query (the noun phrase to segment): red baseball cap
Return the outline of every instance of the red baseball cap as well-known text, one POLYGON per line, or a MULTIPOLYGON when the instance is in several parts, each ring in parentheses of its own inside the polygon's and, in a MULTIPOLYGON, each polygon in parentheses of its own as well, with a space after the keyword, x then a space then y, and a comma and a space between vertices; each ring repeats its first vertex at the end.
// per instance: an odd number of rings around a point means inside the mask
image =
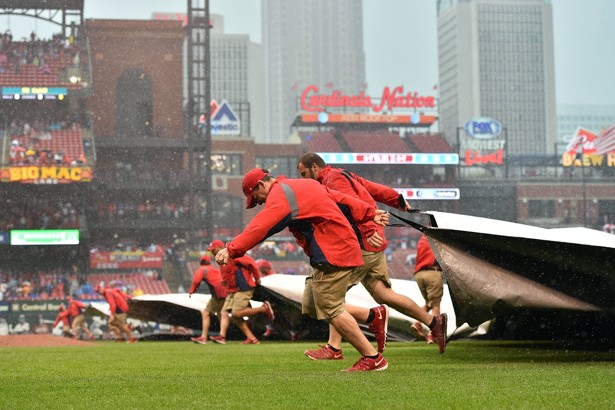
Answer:
POLYGON ((259 259, 255 261, 256 265, 260 268, 262 268, 262 267, 271 269, 272 267, 271 263, 268 261, 264 259, 259 259))
POLYGON ((260 168, 255 168, 250 171, 244 176, 242 184, 242 189, 245 196, 247 197, 246 208, 247 209, 253 208, 257 203, 252 195, 252 193, 260 180, 269 174, 268 170, 260 168))
POLYGON ((211 260, 209 256, 207 255, 202 255, 200 258, 200 262, 205 262, 205 264, 210 264, 211 262, 211 260))
POLYGON ((220 240, 216 240, 212 241, 208 249, 210 251, 211 251, 218 247, 224 248, 225 247, 224 243, 220 240))

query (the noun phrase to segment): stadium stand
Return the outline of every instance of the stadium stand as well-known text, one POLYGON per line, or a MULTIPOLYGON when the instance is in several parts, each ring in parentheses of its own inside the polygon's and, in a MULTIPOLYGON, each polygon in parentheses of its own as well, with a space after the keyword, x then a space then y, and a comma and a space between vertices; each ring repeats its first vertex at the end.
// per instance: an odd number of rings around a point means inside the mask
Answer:
POLYGON ((409 148, 398 135, 384 131, 366 132, 352 131, 342 132, 342 137, 352 152, 396 152, 403 153, 410 152, 409 148))
MULTIPOLYGON (((62 152, 70 158, 73 159, 77 159, 84 158, 84 150, 83 145, 82 130, 80 126, 76 125, 68 129, 47 132, 48 138, 36 138, 37 150, 47 150, 53 153, 58 153, 62 152)), ((26 147, 32 145, 32 138, 24 135, 13 138, 13 140, 19 142, 19 146, 26 147)))
POLYGON ((333 132, 316 132, 312 133, 300 133, 300 135, 303 145, 308 151, 317 152, 338 152, 342 151, 339 144, 336 140, 334 136, 333 132))
POLYGON ((406 137, 411 148, 414 152, 431 153, 454 153, 455 151, 441 134, 414 134, 406 137))
POLYGON ((132 272, 128 273, 119 273, 89 274, 88 281, 94 286, 102 281, 106 284, 114 284, 124 286, 128 289, 130 294, 137 289, 139 289, 146 294, 167 294, 171 292, 166 280, 157 278, 156 276, 150 277, 141 272, 132 272))
POLYGON ((75 58, 78 54, 78 47, 74 45, 67 48, 57 40, 48 41, 22 42, 14 42, 6 43, 0 53, 0 82, 3 86, 56 87, 65 87, 69 89, 77 89, 82 86, 77 83, 70 83, 65 71, 79 63, 75 58))

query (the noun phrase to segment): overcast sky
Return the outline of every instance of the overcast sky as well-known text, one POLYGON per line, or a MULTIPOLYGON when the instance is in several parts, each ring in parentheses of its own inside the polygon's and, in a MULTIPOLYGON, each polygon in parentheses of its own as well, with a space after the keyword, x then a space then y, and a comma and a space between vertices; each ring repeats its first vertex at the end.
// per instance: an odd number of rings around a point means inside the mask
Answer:
MULTIPOLYGON (((424 93, 429 93, 438 82, 437 55, 436 0, 362 0, 364 5, 364 43, 369 91, 378 94, 385 85, 400 85, 424 93)), ((612 73, 615 66, 615 35, 612 28, 615 20, 615 0, 551 0, 553 6, 556 80, 556 97, 558 103, 615 104, 615 81, 612 73)), ((85 0, 85 18, 149 19, 153 12, 187 12, 187 0, 85 0)), ((211 13, 225 15, 225 32, 232 33, 249 34, 254 42, 261 43, 260 12, 260 0, 210 0, 211 13)), ((5 30, 9 24, 14 36, 26 36, 35 28, 44 37, 46 28, 44 23, 34 23, 33 19, 20 20, 15 17, 0 16, 0 29, 5 30)))

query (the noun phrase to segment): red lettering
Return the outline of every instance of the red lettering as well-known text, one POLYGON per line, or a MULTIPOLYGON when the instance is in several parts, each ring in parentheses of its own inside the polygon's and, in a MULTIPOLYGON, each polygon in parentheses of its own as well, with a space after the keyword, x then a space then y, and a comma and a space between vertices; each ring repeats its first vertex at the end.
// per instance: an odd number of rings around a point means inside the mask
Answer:
POLYGON ((465 157, 465 162, 467 166, 471 166, 475 164, 496 164, 503 165, 503 150, 499 149, 494 153, 487 154, 482 156, 479 151, 474 151, 466 150, 465 157))
POLYGON ((301 95, 301 106, 304 111, 313 112, 320 112, 329 107, 361 107, 370 108, 376 113, 381 112, 385 107, 389 110, 396 108, 435 108, 435 98, 432 96, 421 96, 416 92, 403 95, 404 91, 402 86, 395 87, 391 92, 390 87, 385 87, 379 105, 374 105, 370 96, 366 96, 363 90, 357 95, 345 95, 337 89, 330 94, 319 94, 319 88, 313 84, 304 89, 301 95))

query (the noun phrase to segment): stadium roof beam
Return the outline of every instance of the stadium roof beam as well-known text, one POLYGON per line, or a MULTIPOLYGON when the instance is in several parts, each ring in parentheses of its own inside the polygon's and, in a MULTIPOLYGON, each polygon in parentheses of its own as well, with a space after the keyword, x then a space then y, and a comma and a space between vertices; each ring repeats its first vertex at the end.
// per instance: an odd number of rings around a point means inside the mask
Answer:
POLYGON ((24 16, 42 20, 60 26, 64 35, 68 36, 72 27, 81 27, 83 22, 84 0, 0 0, 0 15, 9 15, 24 16), (73 20, 69 22, 67 20, 72 17, 73 20))

